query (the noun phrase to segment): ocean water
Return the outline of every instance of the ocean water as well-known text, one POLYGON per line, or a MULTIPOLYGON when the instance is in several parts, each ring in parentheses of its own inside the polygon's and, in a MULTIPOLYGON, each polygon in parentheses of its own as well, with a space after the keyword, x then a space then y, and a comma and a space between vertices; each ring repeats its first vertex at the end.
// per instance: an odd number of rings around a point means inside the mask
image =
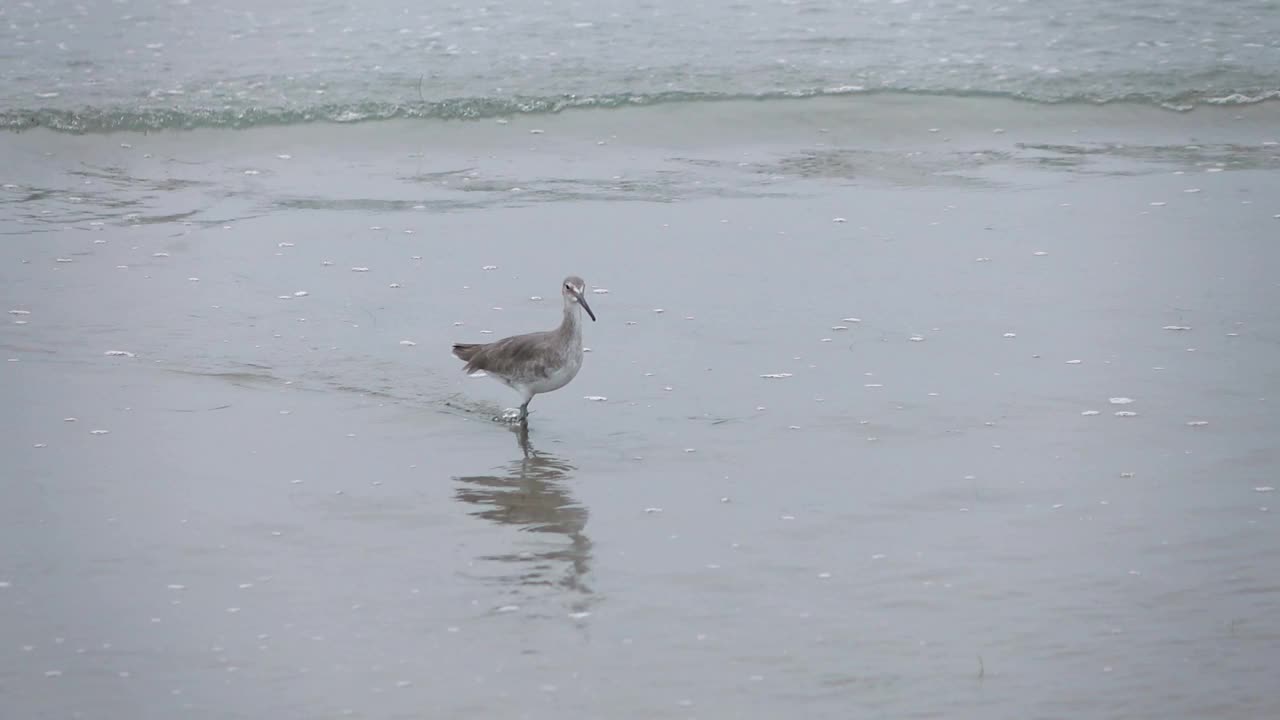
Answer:
POLYGON ((903 718, 1200 720, 1280 718, 1274 666, 1280 639, 1280 312, 1280 118, 1276 2, 1041 2, 463 3, 30 0, 0 8, 0 222, 0 720, 537 719, 903 718), (567 388, 534 399, 527 438, 492 420, 519 398, 491 378, 467 378, 448 347, 554 326, 559 280, 575 273, 593 288, 583 370, 567 388))
POLYGON ((942 2, 919 0, 780 0, 713 3, 519 0, 497 3, 284 1, 271 3, 134 0, 34 0, 0 6, 0 127, 89 131, 281 124, 322 120, 346 122, 397 117, 476 118, 550 112, 581 106, 613 106, 745 97, 781 98, 822 94, 891 93, 999 96, 1038 102, 1137 102, 1184 110, 1205 104, 1250 104, 1280 95, 1280 10, 1269 0, 1132 0, 1103 4, 1083 0, 942 2))

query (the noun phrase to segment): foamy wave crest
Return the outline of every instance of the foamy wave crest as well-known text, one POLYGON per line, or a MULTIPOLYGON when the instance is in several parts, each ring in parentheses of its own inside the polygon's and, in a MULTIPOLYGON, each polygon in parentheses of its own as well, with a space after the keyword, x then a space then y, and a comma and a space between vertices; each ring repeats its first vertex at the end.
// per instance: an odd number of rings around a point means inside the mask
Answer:
POLYGON ((1280 89, 1276 89, 1249 94, 1245 93, 1233 93, 1219 97, 1208 97, 1202 101, 1207 104, 1218 105, 1241 105, 1256 104, 1272 100, 1280 99, 1280 89))
POLYGON ((0 129, 19 131, 40 127, 68 133, 175 130, 203 128, 238 128, 302 124, 318 122, 351 123, 397 119, 470 120, 521 115, 551 114, 582 108, 616 108, 674 103, 720 102, 737 100, 780 101, 827 96, 889 95, 990 98, 1050 104, 1075 103, 1129 103, 1153 106, 1175 111, 1186 111, 1200 105, 1245 105, 1280 99, 1280 89, 1209 95, 1158 96, 1149 94, 1097 95, 1082 94, 1034 96, 1015 92, 960 92, 882 87, 870 88, 859 85, 838 85, 750 94, 731 94, 675 91, 650 94, 606 94, 541 97, 493 97, 461 98, 420 102, 383 102, 335 103, 301 107, 190 108, 170 107, 45 108, 0 110, 0 129))

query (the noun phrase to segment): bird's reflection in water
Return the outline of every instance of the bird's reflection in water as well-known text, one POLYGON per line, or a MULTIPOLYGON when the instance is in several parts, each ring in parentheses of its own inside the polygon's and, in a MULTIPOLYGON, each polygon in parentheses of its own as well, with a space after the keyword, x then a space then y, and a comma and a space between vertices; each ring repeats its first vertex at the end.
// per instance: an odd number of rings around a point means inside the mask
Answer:
POLYGON ((568 591, 567 601, 572 611, 581 611, 590 605, 592 592, 585 582, 591 561, 591 542, 584 531, 588 518, 588 510, 574 500, 564 485, 576 468, 565 460, 534 450, 529 442, 527 425, 513 428, 522 456, 507 465, 504 474, 457 477, 458 486, 454 494, 459 500, 478 506, 472 514, 500 524, 513 526, 527 532, 563 535, 551 548, 546 542, 533 543, 527 548, 500 555, 484 555, 481 559, 509 564, 512 570, 503 572, 499 580, 519 586, 521 593, 538 586, 568 591))

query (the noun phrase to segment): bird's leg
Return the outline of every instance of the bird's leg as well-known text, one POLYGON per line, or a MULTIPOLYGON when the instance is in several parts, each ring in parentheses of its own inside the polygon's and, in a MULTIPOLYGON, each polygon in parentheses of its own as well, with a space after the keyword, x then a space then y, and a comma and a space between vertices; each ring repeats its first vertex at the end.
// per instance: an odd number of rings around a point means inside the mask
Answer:
POLYGON ((527 424, 528 414, 528 408, 529 400, 526 400, 520 407, 520 414, 518 419, 521 424, 527 424))

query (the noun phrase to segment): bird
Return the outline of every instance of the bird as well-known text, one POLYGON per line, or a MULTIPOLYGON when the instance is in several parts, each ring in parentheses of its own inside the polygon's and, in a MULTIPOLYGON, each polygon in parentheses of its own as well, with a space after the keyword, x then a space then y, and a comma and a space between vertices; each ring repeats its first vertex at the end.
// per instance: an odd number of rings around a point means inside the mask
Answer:
POLYGON ((581 314, 584 309, 594 323, 597 319, 584 296, 586 285, 582 278, 572 275, 565 278, 561 286, 563 305, 563 318, 559 326, 554 330, 517 335, 484 344, 456 343, 452 345, 452 354, 466 363, 463 371, 469 375, 482 371, 520 393, 522 400, 518 422, 527 425, 529 403, 535 395, 551 392, 567 385, 579 373, 583 360, 582 323, 581 314))

